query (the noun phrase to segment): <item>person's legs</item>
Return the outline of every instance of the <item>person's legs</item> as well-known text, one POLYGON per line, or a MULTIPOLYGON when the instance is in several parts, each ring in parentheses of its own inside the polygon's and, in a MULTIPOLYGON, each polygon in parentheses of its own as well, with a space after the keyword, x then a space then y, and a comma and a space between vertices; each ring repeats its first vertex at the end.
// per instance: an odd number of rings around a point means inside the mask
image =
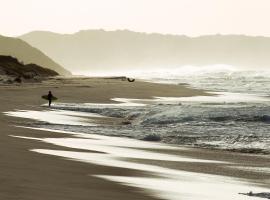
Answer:
POLYGON ((51 105, 51 100, 49 100, 49 108, 51 105))

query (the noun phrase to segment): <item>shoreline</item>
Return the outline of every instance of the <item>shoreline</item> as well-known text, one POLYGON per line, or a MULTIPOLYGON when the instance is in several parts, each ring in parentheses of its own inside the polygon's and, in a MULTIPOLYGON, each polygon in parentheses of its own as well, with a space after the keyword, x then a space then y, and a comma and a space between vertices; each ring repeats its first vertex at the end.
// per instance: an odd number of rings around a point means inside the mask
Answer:
MULTIPOLYGON (((240 166, 254 166, 254 161, 256 161, 256 165, 266 165, 270 163, 270 158, 262 156, 237 153, 232 153, 224 151, 216 151, 194 148, 182 147, 158 143, 139 141, 135 139, 88 134, 60 131, 56 131, 52 129, 41 129, 37 128, 36 131, 45 133, 50 132, 65 135, 55 138, 55 134, 45 138, 41 137, 32 138, 16 136, 19 140, 33 140, 52 145, 55 147, 40 149, 30 149, 31 152, 48 155, 73 162, 73 161, 82 163, 93 164, 103 168, 115 168, 112 172, 106 171, 90 173, 91 177, 95 177, 110 181, 114 184, 128 185, 132 184, 132 179, 135 179, 133 189, 144 189, 145 194, 158 198, 163 195, 170 194, 170 191, 163 190, 150 186, 140 186, 140 182, 137 182, 136 179, 143 181, 151 180, 170 181, 170 176, 173 175, 172 181, 177 185, 182 183, 184 178, 186 183, 190 181, 189 186, 182 185, 181 187, 186 189, 186 194, 190 187, 196 187, 196 184, 202 185, 206 184, 210 181, 210 186, 219 185, 214 193, 218 193, 213 198, 208 197, 209 200, 218 198, 219 195, 226 197, 218 199, 225 199, 229 197, 233 197, 240 200, 245 198, 237 195, 240 193, 247 193, 252 190, 255 196, 256 193, 270 192, 269 183, 270 174, 266 173, 268 176, 258 171, 246 171, 240 166), (230 194, 222 193, 224 189, 224 182, 230 194), (126 158, 118 160, 114 156, 126 158), (173 180, 179 175, 179 181, 173 180)), ((213 190, 207 186, 199 195, 205 195, 213 190)), ((191 197, 194 195, 192 191, 188 193, 191 197)), ((168 198, 172 200, 178 198, 168 198)), ((178 195, 184 194, 180 192, 178 195)), ((26 128, 32 130, 31 128, 26 128)))
MULTIPOLYGON (((26 140, 19 138, 10 137, 10 135, 16 135, 25 137, 58 138, 64 138, 68 135, 59 133, 55 134, 47 131, 30 130, 13 126, 20 125, 31 124, 32 120, 9 117, 2 114, 0 125, 3 131, 1 138, 4 143, 1 148, 3 172, 0 174, 0 178, 7 180, 7 184, 4 188, 0 189, 0 197, 4 198, 27 199, 89 199, 89 196, 94 196, 98 199, 139 199, 152 199, 153 197, 140 188, 126 186, 92 176, 90 178, 89 174, 107 174, 133 176, 137 174, 136 170, 124 169, 117 167, 105 166, 71 161, 57 157, 30 152, 29 149, 51 149, 67 151, 73 151, 70 148, 57 146, 40 141, 26 140), (9 191, 11 188, 20 188, 19 197, 9 191), (8 154, 3 153, 8 150, 8 154), (55 183, 53 188, 51 183, 55 183)), ((102 79, 93 78, 95 79, 61 80, 50 80, 38 86, 12 86, 8 88, 12 90, 7 92, 7 87, 0 86, 0 90, 2 94, 0 101, 4 107, 0 108, 1 113, 18 109, 22 110, 29 109, 42 110, 40 97, 46 90, 51 89, 66 102, 95 103, 112 103, 111 97, 130 98, 148 98, 154 96, 163 96, 188 97, 195 95, 209 95, 203 91, 187 88, 183 86, 176 86, 139 82, 132 83, 122 82, 120 80, 102 79), (14 99, 15 96, 19 97, 14 99)), ((251 160, 245 164, 249 165, 255 161, 259 165, 263 165, 270 164, 270 159, 261 158, 257 156, 226 152, 219 152, 201 149, 186 148, 173 151, 164 149, 153 149, 148 151, 167 153, 189 157, 209 158, 216 159, 245 161, 249 159, 251 160)), ((206 174, 219 174, 220 167, 215 166, 209 168, 208 165, 193 163, 185 163, 177 164, 169 162, 167 167, 196 172, 200 171, 206 174)), ((250 178, 250 182, 255 181, 262 182, 263 177, 270 177, 268 173, 241 172, 241 169, 227 169, 222 171, 225 176, 237 177, 236 174, 243 178, 250 178)), ((84 150, 85 154, 94 151, 84 150)), ((266 181, 265 185, 269 188, 266 181)), ((241 192, 250 192, 248 191, 238 191, 241 192)), ((152 164, 157 161, 151 161, 152 164)), ((148 161, 144 161, 146 165, 148 161)))

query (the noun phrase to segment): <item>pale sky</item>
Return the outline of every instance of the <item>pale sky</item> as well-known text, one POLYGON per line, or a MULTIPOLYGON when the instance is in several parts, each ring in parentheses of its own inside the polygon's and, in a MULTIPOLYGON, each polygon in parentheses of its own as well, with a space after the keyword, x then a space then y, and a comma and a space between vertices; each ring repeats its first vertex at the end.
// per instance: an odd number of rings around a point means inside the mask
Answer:
POLYGON ((176 34, 194 36, 209 34, 240 34, 253 35, 270 36, 270 0, 0 0, 0 35, 15 36, 28 32, 36 30, 44 30, 62 33, 73 33, 84 29, 103 29, 107 30, 126 29, 142 32, 152 32, 176 34))

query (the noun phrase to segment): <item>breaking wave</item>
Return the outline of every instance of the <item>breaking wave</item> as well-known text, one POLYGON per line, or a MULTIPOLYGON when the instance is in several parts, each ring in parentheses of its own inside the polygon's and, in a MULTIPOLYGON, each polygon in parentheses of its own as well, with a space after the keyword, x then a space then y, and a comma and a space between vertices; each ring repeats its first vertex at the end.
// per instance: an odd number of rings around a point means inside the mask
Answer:
POLYGON ((158 141, 173 144, 184 145, 207 148, 223 149, 248 153, 270 153, 270 107, 268 102, 260 103, 236 103, 232 104, 216 103, 211 104, 203 103, 182 102, 181 104, 169 104, 157 103, 144 106, 130 106, 124 107, 120 104, 117 106, 107 106, 87 104, 55 104, 55 109, 76 111, 94 113, 104 116, 118 118, 124 122, 120 125, 101 125, 94 127, 71 126, 51 125, 51 128, 62 129, 64 128, 70 131, 100 134, 112 136, 121 136, 134 138, 147 141, 158 141))
POLYGON ((163 69, 152 71, 131 71, 108 74, 108 76, 115 75, 127 76, 137 78, 141 78, 153 82, 176 84, 188 84, 192 87, 217 92, 237 93, 236 98, 227 98, 213 97, 209 98, 204 101, 180 100, 173 100, 166 102, 166 99, 160 99, 152 104, 144 106, 138 105, 134 102, 128 105, 122 103, 101 105, 95 104, 56 104, 54 108, 60 110, 78 111, 99 114, 103 116, 118 118, 123 123, 120 125, 100 125, 95 127, 60 125, 43 125, 56 129, 63 129, 71 131, 100 134, 114 136, 121 136, 135 138, 148 141, 156 141, 174 144, 210 148, 224 149, 234 151, 250 153, 270 153, 270 70, 260 71, 254 71, 242 70, 227 66, 216 66, 196 67, 188 66, 177 68, 163 69), (251 99, 247 102, 245 99, 251 99))

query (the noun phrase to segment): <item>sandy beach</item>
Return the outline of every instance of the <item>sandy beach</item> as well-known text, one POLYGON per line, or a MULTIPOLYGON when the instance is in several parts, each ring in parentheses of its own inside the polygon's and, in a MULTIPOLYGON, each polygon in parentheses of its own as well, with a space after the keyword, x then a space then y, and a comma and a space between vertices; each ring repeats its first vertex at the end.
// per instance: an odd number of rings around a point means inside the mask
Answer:
MULTIPOLYGON (((103 152, 94 141, 98 140, 106 142, 109 138, 88 138, 89 148, 80 148, 76 145, 77 139, 85 139, 86 135, 73 135, 65 133, 57 133, 50 131, 16 127, 21 126, 31 127, 35 122, 31 119, 17 118, 5 115, 4 112, 20 110, 33 110, 37 111, 48 110, 48 108, 40 106, 46 102, 39 97, 50 90, 64 103, 113 103, 112 98, 149 99, 156 97, 177 97, 206 96, 210 94, 205 91, 190 88, 186 85, 174 85, 150 83, 139 81, 132 83, 115 78, 74 78, 70 79, 56 78, 35 84, 9 85, 0 85, 0 100, 0 125, 1 129, 0 139, 1 143, 0 148, 0 179, 2 183, 0 190, 0 199, 37 200, 66 200, 93 199, 97 200, 114 199, 166 199, 166 195, 156 195, 157 191, 147 182, 155 177, 156 184, 159 184, 158 173, 189 177, 198 174, 205 174, 204 180, 211 179, 214 183, 217 179, 222 186, 222 177, 226 177, 225 182, 230 182, 231 179, 245 182, 244 186, 235 194, 240 199, 246 197, 237 193, 247 193, 249 188, 254 186, 262 188, 261 192, 269 191, 270 172, 258 169, 270 167, 270 157, 266 155, 244 154, 226 151, 172 146, 164 146, 155 142, 146 143, 138 143, 132 140, 118 139, 127 145, 109 148, 112 144, 104 145, 103 152), (114 156, 114 150, 116 156, 126 156, 117 152, 117 148, 128 148, 135 157, 126 158, 121 163, 114 160, 110 163, 106 163, 106 154, 114 156), (62 144, 62 138, 70 138, 71 144, 62 144), (75 159, 77 155, 84 155, 89 161, 75 159), (141 181, 145 181, 145 188, 138 186, 141 181), (124 177, 137 177, 146 179, 129 179, 124 177), (129 162, 128 167, 123 167, 125 162, 129 162), (71 157, 62 155, 70 152, 71 157), (100 154, 105 154, 104 161, 100 154), (159 168, 148 167, 154 165, 159 168), (165 168, 173 171, 164 171, 165 168), (54 152, 43 150, 56 150, 54 152), (115 177, 123 177, 117 180, 115 177), (129 141, 132 146, 128 147, 129 141), (145 170, 139 169, 144 166, 145 170), (97 152, 98 158, 94 156, 97 152), (141 157, 138 155, 142 151, 141 157), (157 174, 153 174, 153 169, 157 174), (134 163, 134 168, 131 163, 134 163)), ((180 189, 176 188, 172 193, 180 189)))

